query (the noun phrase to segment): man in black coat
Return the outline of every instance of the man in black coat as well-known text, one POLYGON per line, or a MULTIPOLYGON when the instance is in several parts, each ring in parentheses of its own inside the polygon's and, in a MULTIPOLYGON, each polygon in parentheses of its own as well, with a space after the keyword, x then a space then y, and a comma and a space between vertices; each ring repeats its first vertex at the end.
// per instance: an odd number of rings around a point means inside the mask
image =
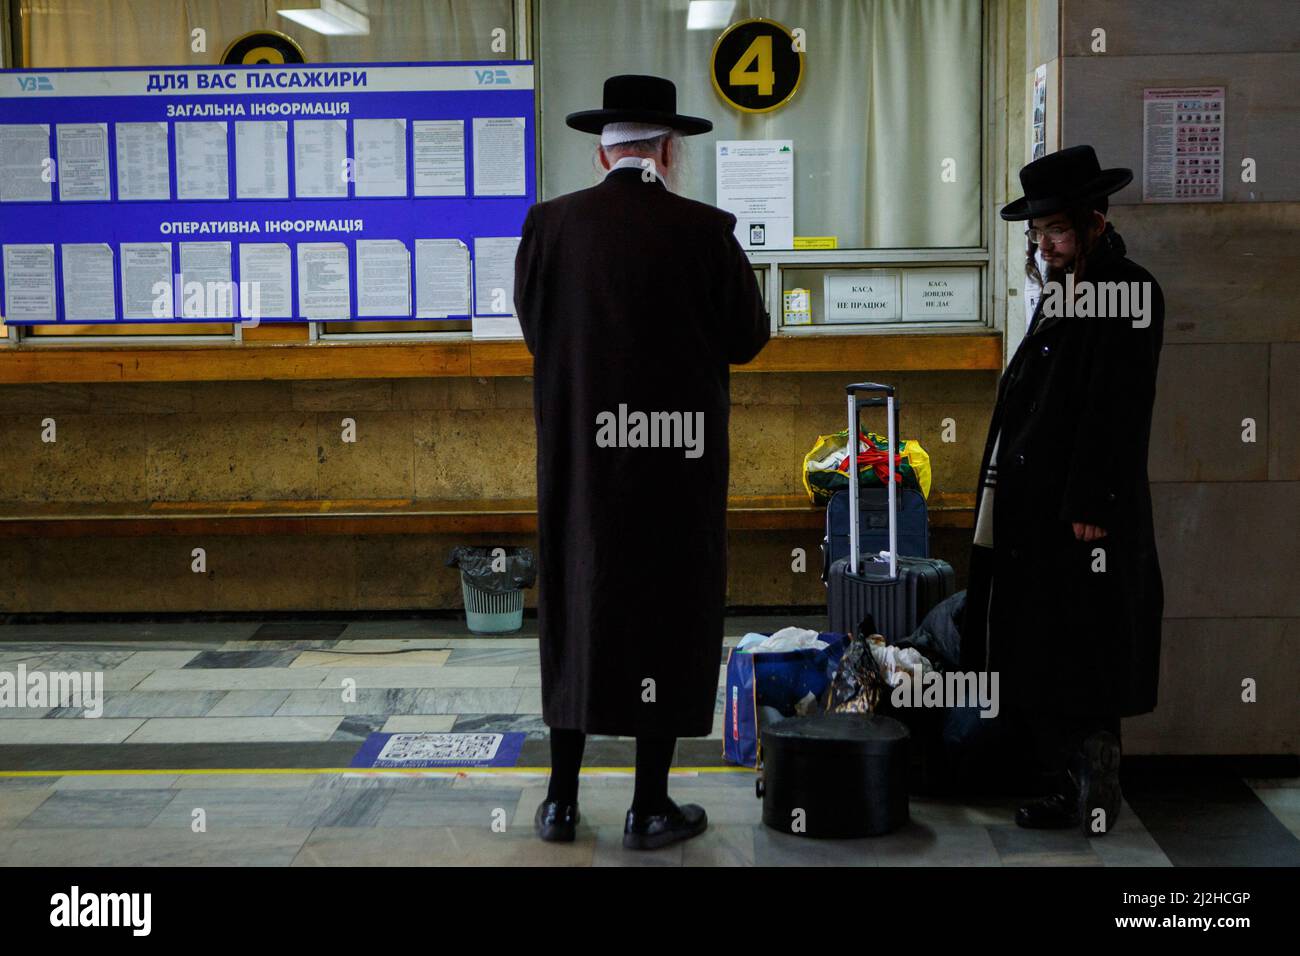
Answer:
POLYGON ((1124 243, 1107 220, 1108 196, 1132 180, 1129 169, 1102 170, 1091 147, 1080 145, 1043 157, 1020 170, 1025 196, 1001 209, 1003 219, 1028 222, 1027 270, 1044 291, 1025 335, 1003 375, 983 457, 962 649, 964 668, 999 672, 1003 710, 1026 732, 1041 768, 1054 774, 1050 796, 1019 809, 1017 823, 1034 828, 1079 827, 1087 835, 1105 834, 1117 820, 1121 797, 1118 780, 1120 718, 1152 711, 1156 702, 1163 593, 1155 540, 1147 468, 1149 437, 1164 319, 1162 290, 1149 273, 1126 257, 1124 243), (1035 249, 1047 264, 1047 276, 1036 276, 1035 249))
POLYGON ((573 840, 578 819, 578 778, 586 733, 637 738, 635 793, 625 826, 624 847, 652 849, 703 832, 707 822, 702 807, 677 805, 667 797, 668 771, 678 736, 707 736, 712 730, 720 666, 726 577, 726 505, 729 463, 729 365, 752 360, 769 338, 769 322, 751 264, 734 236, 735 216, 669 191, 683 136, 711 130, 709 121, 677 114, 675 85, 658 77, 618 76, 605 81, 604 108, 569 115, 568 126, 602 136, 597 158, 608 172, 600 184, 532 206, 526 218, 515 266, 515 305, 527 346, 534 357, 534 405, 537 436, 539 615, 543 716, 551 731, 552 771, 548 793, 534 821, 543 840, 573 840))

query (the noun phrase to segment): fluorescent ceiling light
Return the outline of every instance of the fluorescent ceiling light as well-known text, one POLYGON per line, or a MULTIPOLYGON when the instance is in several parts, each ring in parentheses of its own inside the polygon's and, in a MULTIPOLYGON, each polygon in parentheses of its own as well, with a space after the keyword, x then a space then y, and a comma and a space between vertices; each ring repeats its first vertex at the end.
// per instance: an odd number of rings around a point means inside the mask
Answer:
POLYGON ((703 30, 724 28, 728 25, 735 7, 735 0, 690 0, 687 25, 687 30, 703 30))
POLYGON ((279 10, 279 15, 324 35, 369 35, 369 17, 339 0, 320 0, 320 8, 279 10))

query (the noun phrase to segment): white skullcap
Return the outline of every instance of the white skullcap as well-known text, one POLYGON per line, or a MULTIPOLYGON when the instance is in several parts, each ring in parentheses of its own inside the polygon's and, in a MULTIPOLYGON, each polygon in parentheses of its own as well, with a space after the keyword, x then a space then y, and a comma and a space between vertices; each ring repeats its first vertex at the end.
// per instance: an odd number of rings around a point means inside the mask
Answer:
POLYGON ((627 142, 652 139, 671 133, 673 129, 663 126, 629 122, 615 122, 605 124, 602 129, 600 143, 604 147, 612 146, 627 142))

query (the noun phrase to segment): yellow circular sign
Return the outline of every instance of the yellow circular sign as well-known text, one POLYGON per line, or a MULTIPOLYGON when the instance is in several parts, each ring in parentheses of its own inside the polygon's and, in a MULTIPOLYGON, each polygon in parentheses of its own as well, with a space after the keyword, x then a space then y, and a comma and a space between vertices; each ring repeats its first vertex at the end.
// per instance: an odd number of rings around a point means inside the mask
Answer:
POLYGON ((258 64, 297 64, 305 62, 305 55, 300 45, 292 38, 277 31, 263 29, 244 34, 233 41, 225 50, 220 61, 223 65, 258 64))
POLYGON ((763 113, 773 111, 791 100, 801 84, 805 67, 802 35, 798 36, 778 22, 764 18, 752 18, 732 24, 718 38, 713 48, 710 65, 712 83, 719 96, 735 109, 750 113, 763 113))

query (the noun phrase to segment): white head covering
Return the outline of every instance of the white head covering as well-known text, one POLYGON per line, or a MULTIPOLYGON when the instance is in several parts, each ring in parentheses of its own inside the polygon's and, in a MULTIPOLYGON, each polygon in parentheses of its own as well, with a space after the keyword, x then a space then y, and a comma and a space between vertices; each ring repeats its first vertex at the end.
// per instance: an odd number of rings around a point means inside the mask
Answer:
POLYGON ((608 147, 627 142, 652 139, 668 134, 672 132, 671 127, 630 122, 615 122, 605 124, 602 129, 600 142, 602 146, 608 147))

